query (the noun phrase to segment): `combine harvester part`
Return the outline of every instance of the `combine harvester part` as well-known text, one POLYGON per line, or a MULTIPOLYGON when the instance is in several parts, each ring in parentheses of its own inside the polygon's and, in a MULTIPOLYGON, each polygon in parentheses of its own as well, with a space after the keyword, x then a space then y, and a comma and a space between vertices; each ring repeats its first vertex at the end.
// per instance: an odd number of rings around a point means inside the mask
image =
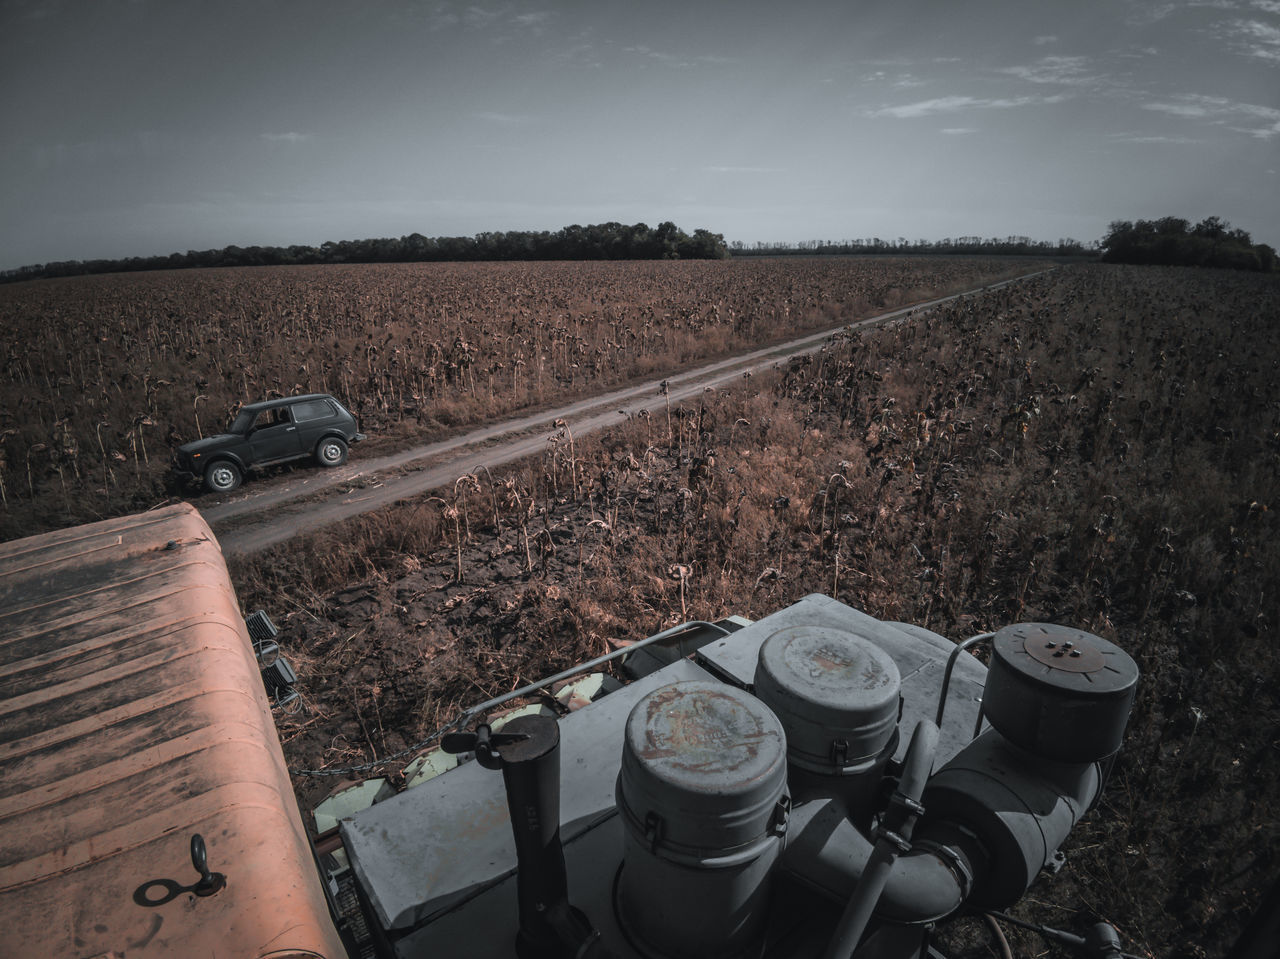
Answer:
MULTIPOLYGON (((406 769, 401 793, 384 777, 346 784, 314 812, 320 833, 313 848, 296 805, 271 709, 297 699, 294 672, 279 654, 277 631, 263 612, 242 620, 217 543, 196 512, 184 505, 0 545, 0 817, 8 840, 0 858, 0 909, 8 953, 21 957, 210 956, 228 959, 445 959, 481 956, 526 959, 911 959, 941 956, 931 944, 934 928, 959 916, 1008 906, 1059 864, 1072 829, 1097 803, 1121 743, 1139 677, 1132 659, 1108 640, 1056 624, 1017 624, 959 644, 914 625, 879 621, 826 596, 813 595, 755 622, 687 623, 470 709, 406 769), (633 680, 625 685, 593 671, 616 659, 633 680), (543 701, 500 712, 512 699, 535 693, 543 701), (990 669, 966 650, 991 646, 990 669)), ((1121 955, 1114 929, 1099 923, 1084 936, 1041 928, 1041 933, 1093 956, 1121 955)))

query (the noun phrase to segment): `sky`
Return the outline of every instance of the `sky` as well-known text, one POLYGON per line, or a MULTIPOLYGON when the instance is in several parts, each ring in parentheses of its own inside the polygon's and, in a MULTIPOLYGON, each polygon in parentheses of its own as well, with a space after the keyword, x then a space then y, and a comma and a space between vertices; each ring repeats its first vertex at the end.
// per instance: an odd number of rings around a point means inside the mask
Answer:
POLYGON ((1099 239, 1114 219, 1219 216, 1265 243, 1280 244, 1280 0, 732 0, 541 2, 365 0, 0 0, 0 269, 70 259, 118 258, 240 245, 318 245, 329 240, 555 229, 574 223, 671 221, 747 243, 975 236, 1099 239))

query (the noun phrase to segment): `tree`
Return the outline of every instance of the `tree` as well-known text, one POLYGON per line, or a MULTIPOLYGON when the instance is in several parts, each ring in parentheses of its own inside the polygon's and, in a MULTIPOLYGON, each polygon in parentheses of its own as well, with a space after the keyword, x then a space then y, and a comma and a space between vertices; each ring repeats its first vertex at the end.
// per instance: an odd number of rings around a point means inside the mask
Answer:
POLYGON ((1211 216, 1192 227, 1187 220, 1176 217, 1165 217, 1155 221, 1113 221, 1101 243, 1104 261, 1139 264, 1192 265, 1260 271, 1275 269, 1275 252, 1264 245, 1254 246, 1247 231, 1235 229, 1218 217, 1211 216))

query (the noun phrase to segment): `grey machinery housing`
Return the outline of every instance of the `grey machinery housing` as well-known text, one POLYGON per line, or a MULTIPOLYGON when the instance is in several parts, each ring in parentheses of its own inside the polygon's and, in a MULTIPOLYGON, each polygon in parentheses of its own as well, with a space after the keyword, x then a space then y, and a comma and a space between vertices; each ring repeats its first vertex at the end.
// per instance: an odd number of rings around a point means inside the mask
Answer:
POLYGON ((525 717, 491 733, 488 726, 446 739, 445 748, 479 758, 343 821, 343 841, 383 955, 401 957, 469 955, 669 957, 673 959, 827 956, 897 959, 924 954, 932 928, 963 912, 1008 906, 1022 896, 1044 867, 1054 865, 1073 826, 1098 800, 1125 728, 1138 677, 1137 665, 1120 648, 1098 636, 1052 624, 1019 624, 973 639, 991 644, 989 668, 948 640, 921 627, 877 620, 825 596, 813 595, 756 623, 712 626, 673 652, 657 645, 638 650, 627 664, 637 680, 563 718, 525 717))

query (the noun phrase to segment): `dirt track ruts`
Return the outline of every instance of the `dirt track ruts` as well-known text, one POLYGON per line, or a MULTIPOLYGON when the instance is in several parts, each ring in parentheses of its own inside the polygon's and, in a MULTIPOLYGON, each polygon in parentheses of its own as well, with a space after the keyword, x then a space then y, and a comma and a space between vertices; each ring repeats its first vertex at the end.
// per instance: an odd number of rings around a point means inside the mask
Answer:
POLYGON ((916 311, 1043 274, 1044 269, 1012 279, 912 305, 658 379, 527 416, 506 420, 448 439, 371 459, 358 459, 334 470, 313 470, 297 474, 286 483, 247 488, 229 500, 198 506, 227 554, 255 553, 292 537, 452 483, 460 476, 484 468, 491 469, 542 451, 557 420, 564 420, 576 437, 617 423, 620 416, 667 402, 658 391, 665 380, 671 402, 678 402, 790 358, 817 351, 829 337, 840 331, 890 322, 916 311))

